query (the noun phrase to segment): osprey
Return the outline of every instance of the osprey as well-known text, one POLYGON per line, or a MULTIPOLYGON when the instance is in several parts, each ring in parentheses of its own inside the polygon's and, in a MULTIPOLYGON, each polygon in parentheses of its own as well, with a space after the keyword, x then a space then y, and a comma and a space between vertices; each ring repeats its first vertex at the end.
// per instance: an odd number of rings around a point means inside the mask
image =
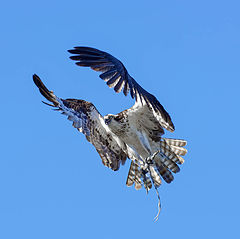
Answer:
MULTIPOLYGON (((121 112, 115 115, 111 114, 104 116, 101 115, 93 104, 84 100, 74 99, 64 99, 57 97, 51 90, 50 92, 35 73, 33 79, 40 92, 51 104, 43 102, 66 115, 76 129, 84 134, 89 142, 93 144, 100 156, 104 165, 115 171, 119 169, 120 164, 124 164, 127 158, 131 159, 131 163, 126 183, 128 187, 134 184, 136 189, 140 189, 143 185, 147 191, 152 188, 152 183, 156 189, 161 185, 163 179, 168 183, 172 182, 174 178, 172 173, 176 173, 180 171, 179 164, 183 164, 184 160, 181 156, 185 155, 187 151, 184 147, 187 142, 181 139, 177 139, 163 138, 164 129, 173 132, 175 128, 168 113, 155 97, 142 88, 128 73, 123 64, 117 59, 108 53, 89 47, 75 47, 68 52, 74 55, 69 58, 75 61, 78 66, 91 67, 93 70, 101 72, 100 78, 104 80, 110 88, 114 87, 115 92, 119 93, 123 90, 124 95, 127 96, 129 91, 132 98, 135 99, 135 103, 132 107, 121 112)), ((160 199, 159 201, 159 210, 160 208, 160 199)))

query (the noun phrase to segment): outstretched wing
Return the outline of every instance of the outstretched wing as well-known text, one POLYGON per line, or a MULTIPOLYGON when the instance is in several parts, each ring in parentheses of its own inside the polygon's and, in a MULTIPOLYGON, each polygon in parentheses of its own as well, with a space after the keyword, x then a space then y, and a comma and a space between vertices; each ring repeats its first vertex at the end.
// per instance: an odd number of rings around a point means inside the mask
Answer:
POLYGON ((123 92, 126 97, 130 90, 131 97, 138 101, 141 103, 146 103, 149 108, 156 114, 157 118, 163 127, 170 131, 174 131, 174 126, 169 115, 163 107, 156 98, 156 97, 151 94, 142 88, 128 73, 122 62, 117 59, 111 55, 107 53, 93 48, 87 47, 74 47, 74 49, 68 51, 76 55, 70 56, 70 59, 75 60, 77 65, 87 67, 91 67, 93 70, 103 72, 100 74, 100 78, 107 82, 108 87, 114 87, 114 89, 118 94, 123 88, 123 92))
POLYGON ((115 171, 119 169, 120 163, 124 164, 126 160, 127 156, 124 151, 125 144, 109 131, 107 125, 105 125, 103 117, 101 115, 92 103, 83 100, 71 99, 62 99, 57 97, 53 92, 48 90, 37 75, 33 75, 33 80, 36 85, 39 89, 40 93, 48 100, 54 104, 44 103, 53 107, 62 112, 62 114, 67 115, 69 120, 73 122, 73 126, 85 135, 87 140, 94 145, 97 151, 102 159, 103 164, 108 167, 115 171))

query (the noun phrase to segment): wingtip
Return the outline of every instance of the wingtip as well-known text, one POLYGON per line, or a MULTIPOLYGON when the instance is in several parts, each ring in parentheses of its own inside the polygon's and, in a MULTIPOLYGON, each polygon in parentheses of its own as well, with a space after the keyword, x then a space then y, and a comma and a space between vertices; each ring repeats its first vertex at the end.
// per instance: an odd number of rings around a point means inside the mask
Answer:
POLYGON ((39 78, 37 74, 33 74, 32 78, 33 76, 33 80, 39 78))
POLYGON ((47 92, 49 92, 49 91, 45 85, 43 83, 38 75, 34 74, 33 76, 33 80, 35 84, 39 89, 39 90, 43 90, 47 92))
POLYGON ((33 74, 32 78, 33 76, 33 80, 35 84, 35 85, 39 86, 39 82, 41 82, 40 78, 37 74, 33 74))
POLYGON ((66 51, 70 53, 73 54, 77 54, 78 53, 77 50, 80 49, 85 48, 87 47, 75 46, 77 47, 73 47, 73 49, 70 49, 66 51))
POLYGON ((67 50, 68 53, 75 54, 73 53, 74 49, 71 49, 67 50))

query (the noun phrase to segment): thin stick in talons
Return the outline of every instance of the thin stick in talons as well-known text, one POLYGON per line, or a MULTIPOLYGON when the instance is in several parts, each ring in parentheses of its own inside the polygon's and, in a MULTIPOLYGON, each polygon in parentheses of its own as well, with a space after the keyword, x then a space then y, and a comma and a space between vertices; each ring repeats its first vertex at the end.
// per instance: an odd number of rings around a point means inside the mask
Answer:
MULTIPOLYGON (((159 193, 156 185, 155 184, 155 183, 152 176, 151 171, 149 167, 149 165, 147 162, 148 168, 148 172, 149 170, 150 176, 151 178, 157 194, 158 200, 158 212, 154 219, 155 223, 159 218, 159 217, 161 209, 161 205, 159 193)), ((151 156, 151 160, 153 160, 155 157, 160 151, 161 150, 157 151, 151 156)))
POLYGON ((155 223, 156 222, 158 221, 161 209, 161 203, 159 193, 156 187, 155 187, 158 199, 158 212, 154 219, 155 223))

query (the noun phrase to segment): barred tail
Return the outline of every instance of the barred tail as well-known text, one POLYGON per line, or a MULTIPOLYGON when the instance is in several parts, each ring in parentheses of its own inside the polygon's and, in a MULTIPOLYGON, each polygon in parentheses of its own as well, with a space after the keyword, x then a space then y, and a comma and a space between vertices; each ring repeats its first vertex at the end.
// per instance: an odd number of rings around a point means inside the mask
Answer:
POLYGON ((180 156, 184 156, 187 152, 186 148, 182 148, 187 144, 187 141, 180 139, 176 139, 162 138, 162 140, 160 143, 161 151, 159 155, 155 158, 156 165, 159 173, 162 177, 167 183, 171 183, 174 179, 174 178, 171 172, 176 173, 180 171, 179 164, 184 164, 184 159, 180 156))
POLYGON ((162 152, 166 155, 169 159, 178 164, 182 164, 184 163, 184 159, 180 156, 184 156, 187 152, 187 149, 183 148, 183 147, 187 145, 187 141, 180 139, 174 139, 166 138, 162 138, 161 145, 162 152))
POLYGON ((141 189, 142 185, 142 181, 146 190, 149 191, 152 187, 152 183, 149 177, 140 170, 139 166, 136 162, 132 161, 130 167, 126 183, 126 185, 130 187, 131 186, 134 184, 135 184, 135 189, 137 190, 141 189))
POLYGON ((135 182, 135 189, 137 190, 141 189, 142 185, 141 187, 141 173, 140 173, 138 164, 133 161, 132 160, 130 167, 126 183, 127 186, 132 186, 135 182))

